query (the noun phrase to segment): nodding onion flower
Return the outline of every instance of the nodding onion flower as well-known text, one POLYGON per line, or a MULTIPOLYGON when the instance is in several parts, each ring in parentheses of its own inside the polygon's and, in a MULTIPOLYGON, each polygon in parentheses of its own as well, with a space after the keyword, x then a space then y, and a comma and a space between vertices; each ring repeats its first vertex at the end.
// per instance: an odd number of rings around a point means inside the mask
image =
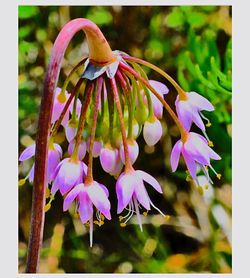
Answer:
MULTIPOLYGON (((213 105, 203 97, 193 92, 187 93, 165 72, 151 63, 131 56, 118 50, 112 51, 101 31, 94 23, 86 19, 75 19, 66 24, 58 36, 53 48, 45 86, 45 91, 53 85, 54 91, 54 105, 51 101, 52 120, 41 111, 41 119, 46 116, 46 121, 51 120, 52 126, 47 123, 42 126, 50 126, 49 137, 51 141, 56 141, 56 135, 61 124, 64 126, 68 144, 68 151, 61 162, 62 152, 61 147, 55 143, 48 150, 48 182, 52 183, 51 190, 52 196, 59 190, 64 197, 64 210, 68 209, 71 203, 76 199, 78 213, 83 224, 90 222, 90 235, 92 244, 93 223, 100 224, 104 217, 111 219, 107 188, 93 180, 93 158, 98 158, 104 171, 117 178, 116 187, 118 202, 117 212, 121 213, 124 209, 128 209, 128 214, 120 217, 122 227, 136 214, 141 230, 142 226, 140 212, 143 208, 148 211, 153 207, 156 211, 165 216, 153 203, 148 194, 144 182, 150 184, 157 192, 162 193, 161 187, 155 178, 143 171, 134 169, 139 152, 138 137, 142 132, 147 145, 152 146, 158 143, 162 137, 163 132, 160 120, 163 116, 164 107, 179 129, 181 138, 174 146, 171 156, 171 164, 174 172, 177 167, 180 155, 182 154, 192 179, 196 180, 199 166, 211 182, 207 168, 213 169, 209 160, 221 158, 208 146, 208 141, 200 135, 190 132, 192 121, 205 132, 205 127, 200 117, 204 117, 201 110, 213 111, 213 105), (65 50, 74 33, 81 29, 85 32, 89 48, 89 57, 82 60, 74 67, 64 83, 62 89, 56 87, 62 57, 65 50), (169 92, 166 85, 155 80, 149 80, 144 70, 143 65, 155 71, 170 82, 174 87, 178 95, 176 102, 176 114, 164 98, 169 92), (83 68, 78 80, 70 93, 66 91, 68 83, 80 68, 83 68), (97 210, 97 222, 93 220, 93 204, 97 210), (87 150, 88 156, 84 157, 87 150)), ((44 167, 44 160, 38 160, 44 153, 44 144, 40 146, 39 142, 48 142, 47 130, 42 136, 38 136, 37 167, 44 167)), ((20 155, 21 162, 34 154, 34 146, 20 155)))

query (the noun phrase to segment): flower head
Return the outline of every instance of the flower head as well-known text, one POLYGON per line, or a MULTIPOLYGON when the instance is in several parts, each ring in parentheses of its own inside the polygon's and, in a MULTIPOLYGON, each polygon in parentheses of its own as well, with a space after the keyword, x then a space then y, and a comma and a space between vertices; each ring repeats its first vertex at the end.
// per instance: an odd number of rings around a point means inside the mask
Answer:
POLYGON ((162 214, 164 215, 152 202, 148 194, 144 184, 144 181, 151 185, 152 187, 160 193, 163 193, 160 185, 156 179, 147 173, 143 171, 139 170, 132 170, 127 173, 122 173, 118 179, 116 185, 116 191, 118 203, 117 213, 121 213, 127 206, 129 213, 125 217, 121 217, 120 220, 126 220, 121 224, 125 225, 133 215, 135 211, 136 212, 139 225, 142 231, 142 226, 139 209, 141 204, 146 210, 150 210, 150 206, 152 206, 156 209, 162 214))
POLYGON ((146 142, 148 146, 154 146, 160 139, 162 135, 162 126, 160 122, 156 117, 153 121, 149 121, 149 120, 145 122, 143 129, 143 135, 144 139, 146 142))
POLYGON ((207 126, 211 124, 210 123, 206 117, 201 113, 202 110, 211 111, 215 110, 214 109, 213 105, 204 97, 200 95, 195 92, 188 92, 190 93, 186 93, 186 95, 187 99, 180 99, 179 94, 177 97, 175 104, 178 117, 181 122, 186 130, 189 131, 193 122, 203 131, 205 131, 205 127, 203 122, 201 118, 203 118, 207 120, 208 122, 207 126))
POLYGON ((84 177, 86 176, 87 171, 87 167, 85 163, 79 160, 77 161, 73 160, 69 158, 66 158, 60 162, 57 167, 54 175, 55 177, 54 182, 51 189, 51 194, 55 194, 58 189, 59 189, 62 195, 63 195, 69 191, 73 187, 78 184, 82 182, 84 177))
POLYGON ((181 153, 183 157, 189 172, 191 176, 194 180, 198 180, 197 179, 196 175, 199 169, 198 166, 202 169, 204 173, 207 177, 208 181, 211 182, 208 172, 207 167, 211 168, 216 174, 219 179, 221 174, 217 174, 213 168, 210 163, 210 159, 218 160, 222 158, 208 146, 208 141, 202 136, 194 132, 190 132, 187 139, 184 144, 181 140, 177 141, 172 150, 171 155, 171 159, 170 157, 171 162, 172 172, 176 171, 179 161, 180 155, 181 153))
MULTIPOLYGON (((55 170, 59 163, 62 156, 62 151, 61 146, 55 143, 51 144, 49 144, 48 153, 47 172, 47 183, 51 183, 53 179, 55 170)), ((23 161, 27 160, 35 155, 35 148, 36 148, 35 144, 33 144, 29 146, 20 154, 19 161, 23 161)), ((34 163, 28 175, 29 180, 32 184, 33 181, 34 175, 34 163)))
POLYGON ((67 195, 64 200, 63 209, 65 212, 69 208, 72 202, 76 199, 77 201, 77 209, 79 213, 81 221, 84 225, 88 220, 90 224, 90 246, 92 246, 93 238, 93 204, 97 210, 96 217, 97 215, 98 224, 103 224, 103 220, 102 215, 109 220, 111 219, 110 210, 110 203, 108 199, 108 191, 105 186, 95 181, 90 184, 86 185, 83 183, 77 184, 67 195))

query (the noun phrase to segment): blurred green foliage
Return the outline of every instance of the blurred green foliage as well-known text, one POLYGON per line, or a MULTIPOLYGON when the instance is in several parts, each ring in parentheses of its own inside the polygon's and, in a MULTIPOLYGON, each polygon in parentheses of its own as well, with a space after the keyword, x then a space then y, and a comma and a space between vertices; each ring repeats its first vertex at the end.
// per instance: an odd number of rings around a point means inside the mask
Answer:
MULTIPOLYGON (((71 19, 78 17, 86 17, 98 24, 111 45, 112 49, 118 49, 156 64, 176 79, 185 90, 198 92, 208 98, 215 106, 214 113, 206 113, 212 124, 208 131, 208 135, 214 143, 214 148, 222 157, 221 161, 213 163, 215 169, 223 175, 220 181, 215 179, 215 184, 202 192, 191 182, 184 181, 186 177, 184 163, 175 174, 171 173, 169 162, 170 151, 174 141, 178 139, 176 129, 166 113, 162 122, 164 126, 164 139, 154 148, 146 147, 143 140, 139 138, 140 156, 135 166, 152 174, 161 182, 164 189, 163 197, 148 191, 152 199, 165 213, 171 215, 170 221, 150 213, 144 219, 144 230, 142 234, 133 220, 126 228, 120 228, 116 210, 115 181, 101 170, 98 160, 94 162, 96 179, 109 186, 113 220, 94 230, 94 245, 92 249, 88 247, 88 233, 86 228, 75 215, 73 207, 69 213, 62 213, 62 199, 58 194, 52 204, 52 208, 46 214, 44 241, 41 256, 40 272, 54 272, 123 273, 136 272, 140 273, 231 272, 231 137, 232 45, 231 8, 227 6, 178 6, 174 7, 162 6, 125 6, 70 6, 19 6, 19 124, 20 152, 34 140, 44 75, 53 43, 62 26, 71 19)), ((19 271, 24 272, 27 249, 30 215, 32 186, 28 184, 19 187, 19 271)), ((83 34, 77 34, 67 49, 59 81, 59 86, 75 64, 88 54, 83 34)), ((174 90, 161 76, 144 68, 150 78, 166 83, 171 91, 165 98, 173 108, 176 95, 174 90)), ((26 176, 32 162, 28 161, 20 165, 20 177, 26 176)), ((59 132, 58 141, 65 147, 64 139, 59 132)), ((75 84, 73 79, 70 88, 75 84)))

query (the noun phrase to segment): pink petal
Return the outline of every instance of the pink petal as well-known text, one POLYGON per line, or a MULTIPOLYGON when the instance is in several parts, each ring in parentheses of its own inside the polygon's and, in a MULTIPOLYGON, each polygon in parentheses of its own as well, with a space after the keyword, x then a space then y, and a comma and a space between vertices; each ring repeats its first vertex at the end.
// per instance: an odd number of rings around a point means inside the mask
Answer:
POLYGON ((93 206, 91 201, 86 192, 81 192, 79 195, 79 211, 81 222, 84 224, 93 217, 93 206))
POLYGON ((49 184, 53 179, 55 170, 57 166, 60 162, 60 154, 55 150, 50 150, 48 153, 47 170, 47 180, 49 184))
POLYGON ((150 85, 159 93, 162 95, 167 94, 168 94, 169 90, 165 84, 158 81, 153 80, 149 80, 150 85))
POLYGON ((104 171, 108 173, 113 171, 115 169, 116 163, 117 150, 107 147, 105 147, 101 149, 100 154, 100 162, 102 167, 104 171))
POLYGON ((183 144, 181 140, 178 140, 175 144, 172 150, 170 160, 172 171, 175 172, 177 168, 179 161, 181 151, 183 144))
POLYGON ((19 161, 24 161, 32 157, 33 155, 34 157, 35 151, 35 146, 36 148, 35 144, 33 144, 24 149, 19 158, 19 161))
POLYGON ((162 190, 160 185, 156 179, 147 173, 143 171, 139 170, 136 170, 136 173, 140 180, 141 179, 142 179, 152 186, 152 187, 160 193, 162 193, 162 190))
MULTIPOLYGON (((79 160, 81 160, 85 157, 86 153, 86 142, 84 141, 82 141, 79 146, 78 149, 78 156, 79 160)), ((72 155, 75 145, 75 140, 73 140, 69 143, 68 148, 68 152, 71 156, 72 155)))
POLYGON ((96 182, 92 182, 94 183, 88 186, 84 186, 86 187, 86 192, 87 192, 90 199, 95 206, 106 218, 110 220, 111 219, 110 210, 110 203, 105 192, 101 186, 96 182))
POLYGON ((61 158, 63 153, 62 150, 61 146, 58 144, 54 143, 54 145, 53 143, 54 147, 60 155, 60 159, 61 158))
POLYGON ((128 204, 131 200, 137 181, 138 183, 138 179, 135 175, 128 173, 130 174, 121 174, 116 183, 116 192, 118 200, 118 204, 117 213, 121 213, 121 212, 128 204))
POLYGON ((203 122, 199 113, 197 112, 199 111, 193 111, 193 122, 203 131, 205 131, 205 126, 203 122))
POLYGON ((187 131, 189 131, 191 127, 192 121, 192 108, 189 104, 188 101, 178 101, 177 99, 176 104, 176 111, 179 119, 182 124, 187 131))
POLYGON ((63 211, 69 210, 67 209, 69 208, 71 204, 78 195, 81 190, 82 190, 84 185, 82 183, 77 185, 76 185, 67 195, 64 200, 63 205, 63 211))
POLYGON ((196 173, 197 167, 195 162, 193 158, 183 150, 182 153, 184 159, 189 172, 193 179, 197 178, 196 177, 196 173))
POLYGON ((145 209, 150 210, 150 203, 148 194, 142 181, 140 181, 140 182, 136 184, 135 189, 135 193, 134 193, 136 197, 139 202, 145 209))
MULTIPOLYGON (((138 156, 139 152, 139 147, 136 141, 135 140, 133 141, 128 143, 129 155, 131 163, 132 163, 133 165, 136 160, 138 156)), ((125 163, 124 147, 123 144, 121 144, 119 152, 121 160, 123 163, 124 165, 125 163)))
POLYGON ((189 98, 191 103, 195 106, 199 108, 199 110, 213 111, 214 109, 214 108, 210 101, 209 101, 204 97, 200 95, 195 92, 191 92, 189 93, 188 94, 189 98))

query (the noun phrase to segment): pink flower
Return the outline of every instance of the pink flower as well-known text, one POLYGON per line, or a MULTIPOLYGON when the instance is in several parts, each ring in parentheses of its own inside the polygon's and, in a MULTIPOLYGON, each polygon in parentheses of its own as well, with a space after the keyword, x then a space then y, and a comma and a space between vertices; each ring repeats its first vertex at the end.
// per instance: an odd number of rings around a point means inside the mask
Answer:
POLYGON ((70 190, 76 185, 82 182, 84 177, 86 176, 87 171, 87 167, 85 163, 79 160, 78 161, 74 161, 69 158, 66 158, 60 162, 57 167, 54 175, 55 177, 54 182, 51 189, 51 194, 55 194, 58 188, 63 196, 66 193, 70 190))
MULTIPOLYGON (((131 164, 135 164, 134 163, 136 160, 138 156, 139 152, 139 147, 136 141, 134 140, 128 140, 128 147, 129 155, 131 163, 131 164)), ((120 152, 120 157, 123 164, 125 164, 125 161, 124 148, 123 144, 121 144, 119 154, 120 152)))
MULTIPOLYGON (((70 94, 66 91, 65 90, 65 94, 60 94, 61 92, 61 88, 57 87, 54 94, 54 101, 52 113, 51 123, 55 123, 59 118, 67 101, 70 96, 70 94)), ((73 103, 72 101, 69 107, 69 108, 65 114, 65 115, 62 121, 62 125, 65 127, 67 126, 69 118, 69 112, 73 113, 72 112, 73 108, 73 103)), ((81 103, 79 99, 77 100, 77 104, 76 111, 77 115, 79 115, 81 110, 81 103)))
POLYGON ((156 117, 153 122, 150 121, 146 121, 144 124, 143 131, 143 135, 144 139, 146 142, 148 146, 154 146, 160 139, 162 135, 162 126, 160 122, 156 117))
POLYGON ((214 169, 210 163, 210 159, 218 160, 222 158, 208 146, 208 141, 202 136, 194 132, 190 132, 187 139, 184 144, 181 140, 177 141, 172 150, 171 155, 171 159, 170 157, 171 163, 172 171, 175 172, 177 168, 179 162, 180 154, 182 154, 187 167, 190 174, 194 180, 198 180, 197 179, 196 175, 200 167, 207 177, 209 182, 211 182, 206 166, 212 169, 216 174, 219 179, 220 175, 216 173, 214 169))
MULTIPOLYGON (((54 144, 49 144, 48 154, 47 171, 47 183, 51 183, 53 179, 55 170, 59 163, 62 156, 62 150, 59 144, 53 143, 54 144)), ((24 161, 34 156, 35 154, 35 144, 32 144, 24 150, 21 154, 19 158, 19 161, 24 161)), ((32 184, 34 177, 34 163, 28 175, 29 179, 29 180, 32 184)))
POLYGON ((105 172, 109 173, 115 170, 117 160, 118 150, 113 148, 109 145, 102 148, 100 154, 100 162, 102 167, 105 172))
POLYGON ((92 248, 93 238, 93 204, 97 210, 97 218, 100 223, 102 220, 100 213, 101 213, 109 220, 111 219, 110 210, 110 203, 108 199, 108 191, 105 186, 95 181, 92 182, 94 183, 86 185, 82 183, 78 184, 69 192, 64 200, 63 209, 65 212, 69 208, 74 199, 77 199, 77 207, 80 217, 82 223, 85 224, 88 220, 90 224, 90 245, 92 248))
POLYGON ((133 170, 127 173, 122 173, 118 179, 116 185, 116 192, 118 200, 118 204, 117 213, 120 213, 128 206, 129 213, 124 217, 120 217, 126 221, 122 225, 126 224, 136 211, 139 226, 140 225, 142 231, 142 226, 139 209, 139 204, 141 204, 146 210, 150 210, 150 206, 152 206, 157 210, 163 215, 165 216, 152 202, 145 188, 144 181, 151 185, 152 187, 160 193, 163 193, 160 185, 156 179, 147 173, 143 171, 139 170, 133 170))
POLYGON ((179 119, 183 125, 186 130, 189 131, 193 122, 203 131, 205 131, 205 127, 201 117, 207 120, 209 125, 209 121, 201 112, 202 110, 211 111, 215 110, 214 109, 213 105, 205 98, 195 92, 190 92, 185 94, 187 95, 187 100, 181 100, 178 95, 175 103, 177 114, 179 119))

